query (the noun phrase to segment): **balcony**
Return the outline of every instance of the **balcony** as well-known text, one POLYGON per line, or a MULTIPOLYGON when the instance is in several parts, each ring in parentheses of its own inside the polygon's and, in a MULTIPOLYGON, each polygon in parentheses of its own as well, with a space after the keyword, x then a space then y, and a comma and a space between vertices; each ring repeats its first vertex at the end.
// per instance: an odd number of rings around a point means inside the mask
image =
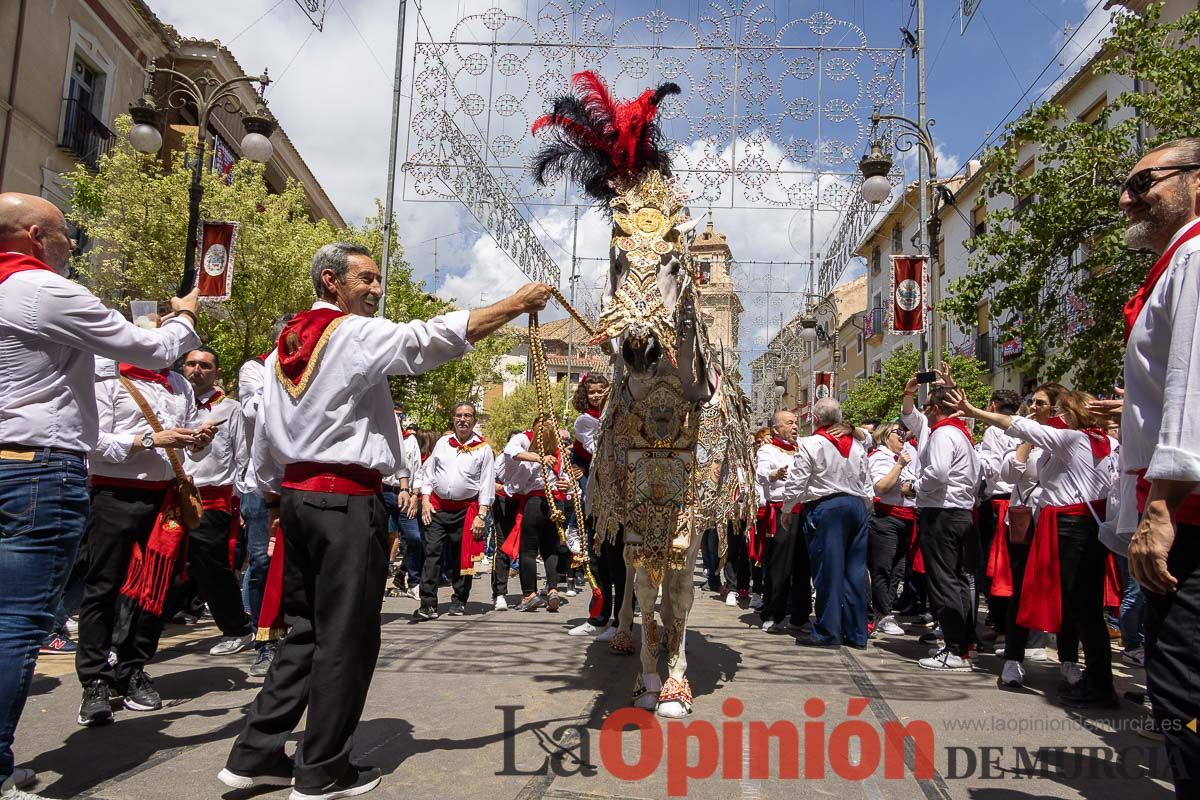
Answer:
POLYGON ((885 327, 884 308, 880 306, 867 310, 864 315, 864 338, 867 343, 876 344, 881 341, 886 332, 885 327))
POLYGON ((65 99, 62 132, 58 145, 74 154, 80 161, 92 169, 97 169, 100 156, 109 153, 116 136, 77 99, 65 99))

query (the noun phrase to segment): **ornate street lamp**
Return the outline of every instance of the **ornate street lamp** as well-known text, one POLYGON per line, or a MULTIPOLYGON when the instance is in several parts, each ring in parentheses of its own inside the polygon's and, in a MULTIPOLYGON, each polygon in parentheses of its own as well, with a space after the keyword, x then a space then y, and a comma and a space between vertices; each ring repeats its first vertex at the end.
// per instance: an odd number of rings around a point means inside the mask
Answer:
POLYGON ((263 102, 262 91, 270 82, 266 69, 261 76, 239 76, 223 81, 206 76, 192 77, 171 69, 157 67, 152 61, 147 68, 147 87, 142 99, 130 105, 130 114, 134 124, 129 134, 130 143, 138 151, 147 154, 157 153, 162 144, 160 109, 149 92, 154 76, 159 73, 174 76, 175 83, 168 92, 165 101, 169 107, 179 109, 192 104, 197 110, 197 148, 189 190, 188 230, 184 271, 178 294, 182 296, 191 291, 195 278, 195 263, 201 198, 203 191, 201 182, 205 161, 210 111, 218 107, 231 114, 248 111, 233 87, 242 83, 257 83, 259 87, 257 107, 241 119, 246 132, 241 143, 241 155, 251 160, 265 163, 272 157, 273 147, 270 141, 275 125, 263 102))

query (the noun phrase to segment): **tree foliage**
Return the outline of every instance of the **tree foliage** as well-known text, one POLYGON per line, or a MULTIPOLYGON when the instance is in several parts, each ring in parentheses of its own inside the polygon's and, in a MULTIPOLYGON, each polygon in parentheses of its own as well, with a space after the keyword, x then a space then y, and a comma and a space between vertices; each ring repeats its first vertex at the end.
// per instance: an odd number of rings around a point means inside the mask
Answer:
POLYGON ((537 399, 534 383, 522 383, 510 394, 491 403, 488 409, 488 417, 484 425, 485 437, 497 451, 502 450, 513 430, 528 430, 537 412, 537 399))
POLYGON ((1114 99, 1093 122, 1073 119, 1061 105, 1048 103, 1030 110, 1008 128, 1005 143, 987 153, 989 173, 982 192, 990 200, 1007 195, 1014 207, 989 209, 986 231, 974 239, 969 274, 952 282, 938 309, 963 328, 976 325, 979 303, 988 299, 993 317, 1004 321, 1002 337, 1020 337, 1023 349, 1017 365, 1043 380, 1058 379, 1074 369, 1074 385, 1093 392, 1108 391, 1121 372, 1123 348, 1122 306, 1147 273, 1152 256, 1127 250, 1123 241, 1124 222, 1117 202, 1120 183, 1140 155, 1135 151, 1139 120, 1150 133, 1146 148, 1172 139, 1200 134, 1200 122, 1195 113, 1196 87, 1200 85, 1200 63, 1191 44, 1200 33, 1200 11, 1189 12, 1173 22, 1160 23, 1161 4, 1141 15, 1119 14, 1103 55, 1092 68, 1096 75, 1121 75, 1141 82, 1147 91, 1126 91, 1114 99), (1036 167, 1031 174, 1021 175, 1020 145, 1034 145, 1038 151, 1036 167))
MULTIPOLYGON (((859 381, 853 385, 842 405, 844 415, 848 422, 858 423, 865 419, 893 420, 899 416, 905 384, 919 368, 920 359, 919 352, 911 343, 896 349, 882 362, 880 374, 859 381)), ((992 387, 981 378, 983 372, 981 362, 972 357, 953 355, 947 358, 955 385, 964 390, 973 404, 983 408, 989 400, 992 387)))
MULTIPOLYGON (((290 179, 280 194, 270 194, 263 178, 263 165, 239 159, 227 184, 217 172, 204 170, 201 218, 240 222, 231 299, 202 307, 198 329, 204 342, 218 353, 224 368, 224 386, 233 390, 239 364, 271 348, 270 329, 280 315, 309 308, 315 296, 308 269, 314 252, 324 244, 345 239, 365 245, 379 261, 383 250, 383 212, 381 207, 359 227, 336 228, 326 220, 313 221, 302 185, 290 179)), ((128 142, 129 117, 117 119, 117 143, 93 173, 81 165, 67 176, 73 190, 71 217, 98 246, 74 263, 81 279, 110 305, 127 312, 130 299, 162 300, 175 294, 182 272, 187 230, 189 159, 194 156, 194 146, 174 152, 168 165, 134 150, 128 142)), ((510 347, 505 337, 495 336, 480 342, 470 354, 418 377, 392 379, 393 395, 421 424, 439 430, 448 423, 453 403, 480 397, 482 385, 494 379, 496 357, 510 347)), ((423 284, 414 281, 393 226, 386 309, 388 318, 399 321, 428 318, 453 309, 453 304, 426 293, 423 284)))

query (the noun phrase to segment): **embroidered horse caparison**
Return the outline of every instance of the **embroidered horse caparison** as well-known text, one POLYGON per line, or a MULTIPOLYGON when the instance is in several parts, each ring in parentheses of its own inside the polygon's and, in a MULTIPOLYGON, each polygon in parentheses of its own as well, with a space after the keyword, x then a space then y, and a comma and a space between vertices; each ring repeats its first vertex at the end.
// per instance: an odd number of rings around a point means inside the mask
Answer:
POLYGON ((595 341, 613 353, 614 387, 601 419, 586 499, 595 523, 594 546, 623 539, 627 577, 618 630, 610 645, 619 652, 634 653, 632 595, 635 590, 641 612, 641 668, 634 685, 634 703, 668 717, 686 717, 693 705, 686 674, 685 639, 687 619, 695 595, 694 567, 703 532, 716 527, 723 559, 726 527, 750 521, 754 512, 750 433, 744 397, 735 381, 722 380, 723 366, 715 361, 698 309, 698 287, 693 280, 686 236, 699 220, 689 220, 684 196, 670 176, 670 158, 654 119, 660 103, 681 90, 668 82, 628 102, 617 102, 596 74, 585 71, 573 76, 574 94, 557 98, 552 112, 534 122, 533 132, 545 131, 533 164, 533 176, 540 184, 566 173, 613 221, 608 288, 595 341), (664 684, 658 669, 658 657, 666 644, 668 677, 664 684), (660 586, 662 590, 661 633, 655 609, 660 586))

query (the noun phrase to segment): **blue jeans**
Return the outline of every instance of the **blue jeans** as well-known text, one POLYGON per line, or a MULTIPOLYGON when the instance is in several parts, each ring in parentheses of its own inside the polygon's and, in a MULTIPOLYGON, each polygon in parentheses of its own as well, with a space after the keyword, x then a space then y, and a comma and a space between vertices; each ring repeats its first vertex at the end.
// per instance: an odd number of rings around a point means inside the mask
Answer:
POLYGON ((247 564, 243 577, 242 596, 244 606, 251 619, 251 628, 257 631, 259 613, 262 603, 270 562, 268 554, 269 535, 267 509, 264 501, 259 495, 252 493, 240 494, 241 505, 239 510, 246 526, 247 564))
POLYGON ((852 645, 865 646, 867 641, 866 618, 867 611, 866 564, 868 534, 866 509, 862 498, 854 496, 835 496, 804 507, 803 528, 809 552, 811 568, 816 594, 816 617, 813 628, 813 639, 840 644, 844 641, 852 645))
POLYGON ((0 782, 10 777, 15 769, 11 743, 30 688, 40 644, 51 629, 62 589, 72 568, 88 514, 89 500, 86 469, 83 458, 44 451, 36 455, 33 461, 0 460, 0 782))
POLYGON ((424 562, 424 547, 421 532, 420 522, 417 517, 410 518, 401 512, 398 516, 399 528, 404 547, 404 568, 408 577, 408 587, 419 586, 424 562))
POLYGON ((1125 580, 1119 614, 1119 626, 1122 637, 1123 648, 1127 651, 1144 647, 1143 623, 1145 612, 1145 598, 1139 585, 1129 572, 1127 557, 1115 555, 1125 580))

